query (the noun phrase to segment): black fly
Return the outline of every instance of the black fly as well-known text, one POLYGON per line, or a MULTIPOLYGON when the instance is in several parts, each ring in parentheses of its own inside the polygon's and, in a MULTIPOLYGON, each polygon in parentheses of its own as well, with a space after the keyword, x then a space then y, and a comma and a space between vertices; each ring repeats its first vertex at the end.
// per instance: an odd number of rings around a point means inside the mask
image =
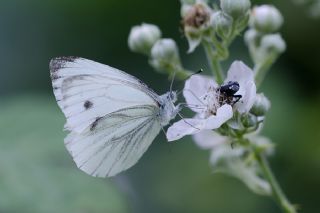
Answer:
POLYGON ((217 90, 217 94, 219 94, 219 96, 218 98, 220 106, 225 104, 229 104, 233 106, 235 104, 242 98, 242 95, 235 95, 235 93, 237 93, 239 91, 240 87, 239 83, 235 81, 230 81, 225 84, 221 85, 217 90))

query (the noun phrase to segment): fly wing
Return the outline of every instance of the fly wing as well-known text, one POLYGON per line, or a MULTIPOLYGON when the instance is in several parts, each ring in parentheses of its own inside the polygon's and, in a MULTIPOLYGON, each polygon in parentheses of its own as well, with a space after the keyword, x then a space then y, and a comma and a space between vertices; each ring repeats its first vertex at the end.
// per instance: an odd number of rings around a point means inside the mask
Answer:
POLYGON ((65 144, 73 159, 79 168, 90 175, 100 177, 114 176, 120 172, 129 168, 137 162, 150 145, 161 129, 161 126, 157 118, 159 108, 149 105, 142 105, 123 109, 111 113, 101 118, 97 118, 83 133, 79 134, 75 132, 70 133, 65 140, 65 144))

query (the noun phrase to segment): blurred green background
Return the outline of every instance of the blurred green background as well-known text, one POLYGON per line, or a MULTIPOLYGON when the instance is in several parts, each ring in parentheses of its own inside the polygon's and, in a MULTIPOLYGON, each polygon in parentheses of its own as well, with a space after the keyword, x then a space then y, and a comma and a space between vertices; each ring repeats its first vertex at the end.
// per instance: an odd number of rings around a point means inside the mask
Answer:
MULTIPOLYGON (((66 133, 62 131, 64 118, 54 99, 49 76, 48 64, 51 57, 73 55, 92 59, 121 69, 140 78, 160 94, 166 91, 169 85, 165 76, 155 73, 148 65, 146 58, 130 52, 127 46, 127 37, 131 26, 144 22, 156 24, 161 27, 164 37, 172 37, 177 41, 186 66, 193 70, 207 67, 201 47, 192 55, 186 55, 187 45, 180 31, 180 3, 176 0, 151 1, 145 0, 110 0, 106 1, 100 0, 0 0, 0 213, 73 212, 113 213, 132 212, 227 212, 247 213, 252 212, 267 213, 280 211, 271 199, 253 194, 238 180, 222 175, 213 175, 208 162, 209 153, 200 149, 188 138, 168 144, 163 134, 159 135, 142 159, 133 168, 114 178, 102 179, 90 177, 77 169, 63 145, 63 139, 66 133)), ((290 1, 253 1, 254 4, 273 3, 283 12, 285 23, 282 32, 288 46, 287 51, 274 66, 261 89, 272 101, 272 107, 268 115, 263 135, 270 137, 277 145, 277 151, 271 159, 271 165, 290 200, 300 206, 304 212, 320 212, 319 202, 320 180, 320 79, 320 20, 309 18, 306 8, 296 6, 290 1)), ((252 66, 241 36, 232 47, 231 60, 225 63, 226 69, 232 59, 240 59, 252 66)))

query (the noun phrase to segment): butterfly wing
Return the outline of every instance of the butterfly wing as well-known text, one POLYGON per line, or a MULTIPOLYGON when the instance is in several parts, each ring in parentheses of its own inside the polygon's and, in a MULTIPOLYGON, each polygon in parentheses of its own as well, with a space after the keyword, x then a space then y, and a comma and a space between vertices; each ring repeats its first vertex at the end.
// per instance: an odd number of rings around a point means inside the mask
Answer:
POLYGON ((87 59, 72 57, 59 57, 50 61, 50 68, 53 87, 57 102, 67 119, 65 127, 67 130, 81 133, 94 122, 96 118, 102 117, 110 113, 121 109, 138 105, 151 105, 158 106, 157 101, 158 95, 154 92, 138 79, 128 74, 114 68, 87 59))
POLYGON ((89 174, 95 176, 103 177, 108 176, 112 176, 134 165, 146 150, 159 132, 161 128, 157 115, 159 114, 158 95, 136 78, 112 67, 82 58, 68 57, 61 57, 51 60, 50 65, 51 75, 54 91, 58 104, 67 118, 65 128, 70 131, 65 141, 65 145, 79 168, 89 174))
POLYGON ((111 113, 104 117, 99 119, 81 134, 71 132, 67 137, 65 141, 66 146, 72 156, 78 167, 89 175, 101 177, 112 176, 131 167, 138 161, 160 131, 161 127, 155 115, 158 110, 155 106, 148 105, 122 109, 111 113))

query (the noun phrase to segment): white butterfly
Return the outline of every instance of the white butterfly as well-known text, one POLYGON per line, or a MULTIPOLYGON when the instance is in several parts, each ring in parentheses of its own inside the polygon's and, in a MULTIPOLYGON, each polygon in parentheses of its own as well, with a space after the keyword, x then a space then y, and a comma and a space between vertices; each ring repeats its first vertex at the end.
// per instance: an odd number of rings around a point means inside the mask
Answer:
POLYGON ((106 65, 101 64, 90 60, 76 57, 59 57, 51 60, 50 65, 51 77, 55 96, 58 104, 62 110, 66 117, 65 129, 70 131, 69 135, 65 138, 65 145, 78 167, 89 175, 101 177, 113 176, 124 170, 128 169, 138 161, 158 134, 162 127, 168 124, 180 111, 180 107, 174 105, 178 95, 174 92, 168 92, 160 96, 138 79, 126 73, 106 65))

